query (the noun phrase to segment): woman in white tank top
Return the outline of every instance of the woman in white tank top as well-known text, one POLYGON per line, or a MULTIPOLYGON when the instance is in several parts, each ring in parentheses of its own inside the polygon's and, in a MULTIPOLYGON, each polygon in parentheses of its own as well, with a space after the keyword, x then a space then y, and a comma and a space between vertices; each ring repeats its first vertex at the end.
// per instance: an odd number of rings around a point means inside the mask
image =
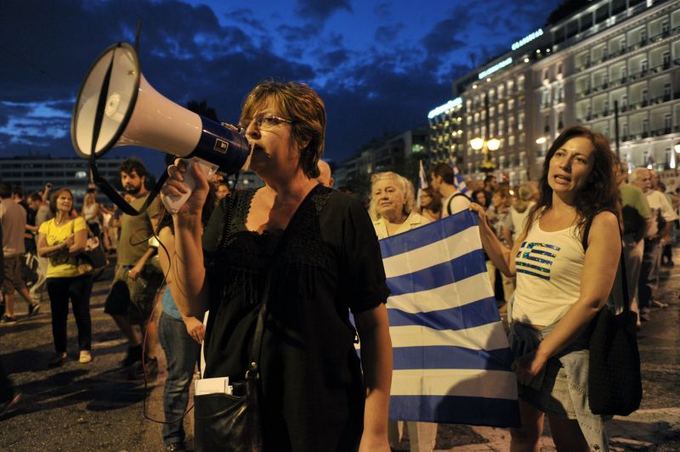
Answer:
POLYGON ((542 431, 544 415, 548 415, 554 440, 558 450, 572 451, 609 450, 603 417, 592 414, 587 404, 587 373, 588 351, 584 331, 599 310, 606 302, 614 281, 621 251, 621 243, 617 215, 612 212, 619 212, 618 193, 613 171, 614 156, 605 137, 580 126, 567 129, 554 141, 547 154, 539 184, 540 198, 529 214, 525 230, 520 233, 511 250, 502 245, 487 222, 483 208, 473 204, 470 208, 480 215, 480 232, 484 249, 497 267, 506 275, 517 275, 517 285, 511 319, 510 342, 516 357, 515 364, 519 387, 522 428, 512 430, 512 450, 535 450, 542 431), (586 251, 582 244, 582 236, 586 221, 592 219, 586 251))

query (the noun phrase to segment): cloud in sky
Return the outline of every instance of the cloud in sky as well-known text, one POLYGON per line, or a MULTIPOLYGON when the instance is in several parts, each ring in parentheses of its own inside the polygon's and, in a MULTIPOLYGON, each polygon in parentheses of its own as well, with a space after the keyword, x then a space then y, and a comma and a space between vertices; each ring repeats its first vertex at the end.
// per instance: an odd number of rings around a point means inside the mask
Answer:
POLYGON ((426 124, 427 111, 451 98, 451 81, 471 69, 469 54, 477 55, 477 63, 508 47, 514 40, 538 28, 558 1, 528 0, 471 2, 464 0, 450 2, 426 1, 426 6, 407 1, 309 0, 258 0, 235 7, 218 0, 118 0, 114 1, 32 0, 4 0, 0 9, 0 54, 4 63, 0 67, 0 155, 9 156, 45 148, 58 155, 73 155, 68 134, 68 122, 77 91, 90 65, 105 48, 119 40, 133 41, 138 20, 142 23, 140 58, 144 75, 159 91, 179 104, 205 99, 225 121, 236 121, 244 95, 258 82, 268 78, 305 81, 318 90, 326 102, 329 116, 327 157, 341 161, 351 155, 372 138, 426 124))

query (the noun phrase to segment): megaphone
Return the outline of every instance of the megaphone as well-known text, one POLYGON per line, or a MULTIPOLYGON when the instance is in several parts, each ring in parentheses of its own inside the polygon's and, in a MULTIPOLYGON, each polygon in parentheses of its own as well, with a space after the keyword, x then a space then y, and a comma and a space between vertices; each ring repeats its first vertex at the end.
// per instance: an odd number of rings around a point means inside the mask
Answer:
MULTIPOLYGON (((80 89, 71 122, 71 136, 73 145, 78 155, 89 160, 95 183, 125 212, 133 215, 142 213, 128 204, 106 181, 98 177, 95 161, 113 147, 134 145, 153 149, 182 158, 196 158, 214 165, 227 174, 234 174, 243 167, 249 153, 249 146, 243 133, 234 126, 220 124, 181 107, 156 91, 146 80, 140 70, 139 58, 134 47, 127 43, 117 43, 104 51, 91 67, 80 89)), ((166 178, 165 173, 151 192, 147 203, 153 200, 166 178)))

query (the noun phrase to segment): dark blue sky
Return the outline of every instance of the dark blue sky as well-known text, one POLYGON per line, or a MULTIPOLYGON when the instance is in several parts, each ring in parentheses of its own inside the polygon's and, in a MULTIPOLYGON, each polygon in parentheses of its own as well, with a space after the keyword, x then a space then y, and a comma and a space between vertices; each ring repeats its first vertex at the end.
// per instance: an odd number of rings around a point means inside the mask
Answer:
POLYGON ((372 138, 426 124, 427 111, 451 98, 451 81, 493 56, 510 48, 511 43, 540 27, 559 0, 382 1, 378 0, 254 0, 239 2, 224 0, 183 1, 113 0, 3 0, 0 4, 0 156, 46 153, 63 156, 74 156, 69 135, 69 119, 77 91, 90 64, 109 45, 119 40, 132 41, 138 20, 143 23, 140 58, 146 79, 162 93, 181 105, 192 99, 208 101, 223 121, 236 122, 242 100, 252 86, 265 78, 305 81, 319 91, 327 104, 328 122, 326 157, 340 161, 352 155, 372 138))

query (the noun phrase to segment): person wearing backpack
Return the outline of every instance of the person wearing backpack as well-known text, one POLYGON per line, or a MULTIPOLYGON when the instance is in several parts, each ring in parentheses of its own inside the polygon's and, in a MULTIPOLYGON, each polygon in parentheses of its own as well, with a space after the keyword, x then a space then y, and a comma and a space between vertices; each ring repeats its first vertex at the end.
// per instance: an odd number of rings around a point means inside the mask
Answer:
POLYGON ((442 209, 441 218, 466 210, 470 204, 470 199, 456 188, 454 184, 454 173, 452 167, 444 163, 438 163, 431 172, 431 184, 432 188, 440 193, 442 197, 442 209))

